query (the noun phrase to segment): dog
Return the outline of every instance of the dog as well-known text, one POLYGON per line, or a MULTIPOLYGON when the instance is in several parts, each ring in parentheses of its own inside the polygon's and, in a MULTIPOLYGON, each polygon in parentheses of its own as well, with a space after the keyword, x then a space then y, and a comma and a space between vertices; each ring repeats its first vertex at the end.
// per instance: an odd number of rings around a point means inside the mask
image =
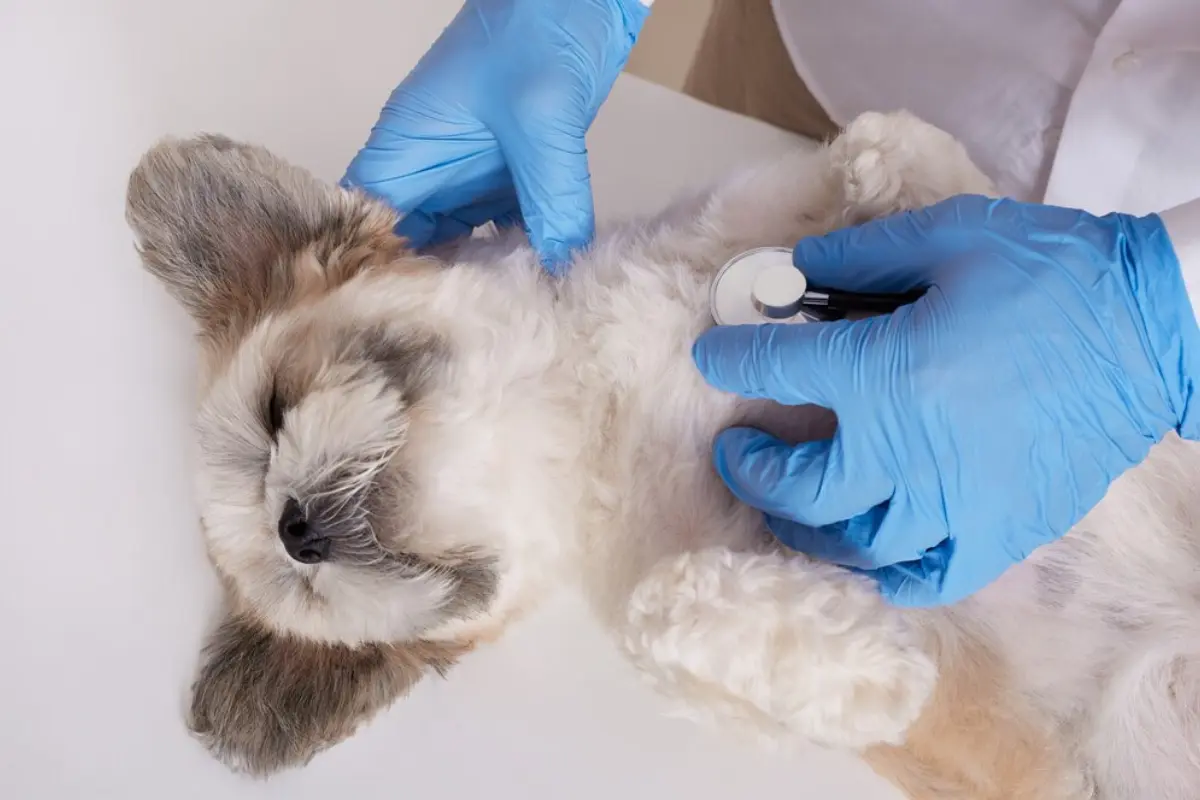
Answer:
POLYGON ((146 153, 130 177, 127 212, 142 262, 196 321, 200 354, 198 502, 207 550, 225 588, 228 609, 204 649, 190 704, 189 727, 216 757, 235 769, 260 776, 305 763, 397 699, 426 673, 442 673, 558 590, 579 589, 627 659, 682 715, 780 750, 814 744, 852 750, 913 798, 1036 800, 1191 800, 1200 786, 1200 552, 1197 447, 1171 436, 1113 486, 1104 501, 1063 540, 1043 548, 978 595, 946 609, 902 610, 884 602, 870 579, 785 549, 770 536, 759 513, 736 502, 711 466, 711 440, 728 425, 753 425, 795 442, 830 436, 837 422, 829 412, 732 397, 708 387, 689 357, 693 341, 709 325, 708 286, 725 260, 752 247, 775 245, 962 194, 995 192, 954 138, 904 112, 862 115, 824 146, 743 171, 657 215, 604 228, 560 280, 545 274, 520 230, 499 230, 416 255, 393 232, 398 215, 362 193, 328 185, 262 149, 218 136, 163 141, 146 153))

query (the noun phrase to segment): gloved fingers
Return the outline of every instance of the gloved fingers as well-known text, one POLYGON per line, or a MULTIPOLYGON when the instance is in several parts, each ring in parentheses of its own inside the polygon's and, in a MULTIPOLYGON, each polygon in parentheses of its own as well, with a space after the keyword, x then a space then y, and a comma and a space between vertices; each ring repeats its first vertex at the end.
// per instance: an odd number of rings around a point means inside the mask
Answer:
POLYGON ((839 439, 803 443, 793 447, 767 434, 748 428, 734 428, 719 434, 714 446, 714 463, 718 472, 735 496, 744 503, 774 516, 813 526, 831 525, 867 512, 890 497, 894 489, 885 477, 870 464, 848 465, 839 439))
POLYGON ((438 225, 437 221, 434 216, 420 211, 412 211, 401 218, 394 228, 394 233, 399 237, 404 240, 407 246, 415 250, 420 250, 430 245, 438 225))
POLYGON ((828 525, 814 526, 767 514, 767 525, 776 538, 790 549, 804 553, 816 559, 848 567, 867 569, 871 561, 862 557, 887 511, 887 504, 880 504, 869 509, 864 513, 828 525))
POLYGON ((1008 550, 1003 536, 973 536, 968 532, 954 542, 941 572, 939 591, 933 601, 939 604, 949 604, 956 603, 983 589, 1001 577, 1007 569, 1020 559, 1008 550))
POLYGON ((786 519, 768 516, 768 525, 777 538, 790 547, 818 558, 862 571, 872 571, 920 560, 947 541, 948 537, 938 523, 916 517, 909 505, 901 501, 881 503, 865 512, 835 523, 821 526, 808 526, 786 519))
POLYGON ((503 157, 491 136, 481 126, 461 135, 433 131, 424 136, 387 128, 382 122, 373 129, 366 145, 355 155, 340 182, 344 188, 357 188, 382 200, 398 212, 408 212, 419 208, 427 213, 445 213, 513 189, 503 157))
POLYGON ((926 208, 906 211, 855 226, 800 240, 793 249, 793 261, 812 283, 822 286, 860 292, 898 293, 929 286, 937 269, 980 241, 980 233, 994 201, 974 196, 959 196, 926 208))
POLYGON ((979 536, 966 541, 948 538, 922 555, 919 559, 863 572, 877 581, 884 596, 894 606, 915 608, 947 605, 959 602, 999 579, 1014 561, 999 542, 988 536, 979 536))
POLYGON ((849 321, 841 320, 835 322, 786 325, 717 326, 703 333, 693 346, 693 360, 708 382, 718 389, 746 397, 770 399, 788 405, 816 404, 836 411, 839 397, 845 389, 854 389, 856 371, 862 368, 865 356, 861 344, 873 320, 849 321))
POLYGON ((515 194, 475 202, 449 212, 430 211, 421 208, 407 215, 396 225, 395 232, 406 239, 416 249, 440 244, 458 238, 470 235, 474 229, 494 220, 500 225, 510 224, 517 215, 515 194))
POLYGON ((906 608, 934 607, 942 604, 941 591, 947 568, 954 546, 950 539, 923 554, 921 558, 874 569, 854 569, 875 581, 881 593, 887 601, 896 606, 906 608))
MULTIPOLYGON (((566 131, 540 120, 516 119, 506 123, 504 132, 497 135, 512 175, 526 231, 544 266, 553 274, 567 267, 572 251, 588 246, 594 234, 594 204, 583 132, 566 131)), ((542 108, 540 115, 544 117, 552 112, 542 108)))
POLYGON ((441 188, 452 183, 461 168, 458 163, 445 161, 449 154, 439 143, 415 141, 382 129, 377 126, 366 145, 356 153, 338 184, 344 188, 358 189, 385 202, 400 213, 410 211, 420 205, 441 188), (383 141, 383 147, 375 144, 376 140, 383 141))
POLYGON ((497 227, 503 230, 504 229, 516 227, 524 228, 524 219, 518 206, 496 216, 493 220, 497 227))

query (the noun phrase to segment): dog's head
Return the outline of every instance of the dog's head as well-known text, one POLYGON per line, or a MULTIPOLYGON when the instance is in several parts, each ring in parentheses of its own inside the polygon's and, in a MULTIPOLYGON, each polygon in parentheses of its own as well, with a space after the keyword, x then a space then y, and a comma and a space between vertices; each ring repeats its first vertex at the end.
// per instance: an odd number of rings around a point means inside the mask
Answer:
POLYGON ((144 263, 198 322, 203 360, 202 396, 198 418, 200 509, 208 550, 228 589, 230 613, 211 641, 193 696, 192 726, 225 761, 259 774, 302 761, 350 733, 358 722, 403 692, 428 667, 442 670, 511 608, 500 610, 512 507, 522 468, 495 456, 511 446, 496 431, 496 417, 471 413, 469 376, 481 372, 459 362, 440 265, 411 256, 392 232, 396 215, 365 197, 321 183, 262 150, 215 137, 162 143, 145 155, 129 181, 128 214, 144 263))

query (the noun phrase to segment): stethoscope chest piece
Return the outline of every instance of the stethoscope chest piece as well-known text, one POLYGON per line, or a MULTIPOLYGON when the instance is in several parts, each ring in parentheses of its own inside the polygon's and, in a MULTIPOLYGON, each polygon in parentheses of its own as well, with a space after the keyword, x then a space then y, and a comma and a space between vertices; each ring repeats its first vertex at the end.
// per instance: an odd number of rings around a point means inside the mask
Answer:
POLYGON ((735 256, 720 269, 710 287, 710 312, 717 325, 738 325, 776 323, 805 323, 814 319, 802 309, 802 300, 808 287, 804 274, 793 265, 793 251, 789 248, 764 247, 748 251, 735 256))

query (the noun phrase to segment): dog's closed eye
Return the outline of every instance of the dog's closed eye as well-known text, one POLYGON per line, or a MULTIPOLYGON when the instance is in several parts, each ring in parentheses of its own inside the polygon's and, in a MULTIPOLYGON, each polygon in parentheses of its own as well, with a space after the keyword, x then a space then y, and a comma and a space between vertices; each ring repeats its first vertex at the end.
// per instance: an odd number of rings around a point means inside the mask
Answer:
POLYGON ((267 405, 267 418, 268 430, 272 439, 276 439, 284 424, 284 416, 285 408, 283 400, 277 385, 274 385, 267 405))

